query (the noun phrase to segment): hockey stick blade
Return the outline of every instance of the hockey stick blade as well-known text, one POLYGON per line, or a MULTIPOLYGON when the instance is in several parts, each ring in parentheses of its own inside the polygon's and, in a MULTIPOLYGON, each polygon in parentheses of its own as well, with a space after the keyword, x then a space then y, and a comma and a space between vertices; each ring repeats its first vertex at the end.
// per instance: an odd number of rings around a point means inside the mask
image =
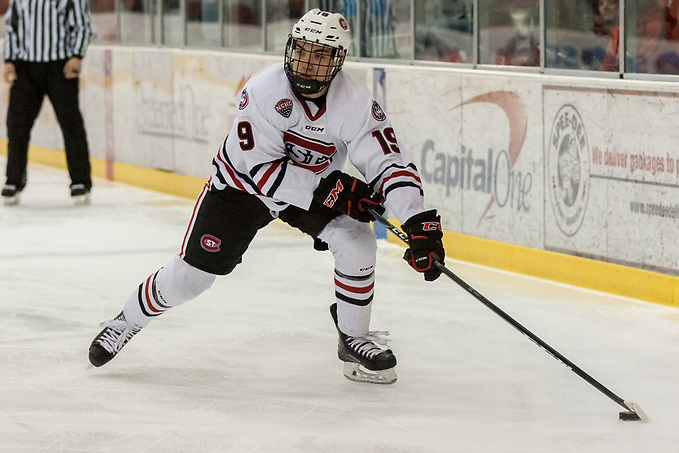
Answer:
MULTIPOLYGON (((626 401, 614 393, 529 330, 477 291, 443 264, 435 261, 435 265, 444 274, 464 289, 480 302, 524 335, 554 358, 613 401, 627 410, 619 413, 619 419, 627 421, 648 421, 648 418, 636 403, 626 401)), ((368 210, 375 219, 407 245, 408 245, 408 237, 402 230, 395 226, 387 219, 369 207, 368 210)))
POLYGON ((624 401, 624 405, 630 410, 624 411, 619 413, 619 419, 625 421, 648 421, 648 418, 643 410, 635 402, 624 401))

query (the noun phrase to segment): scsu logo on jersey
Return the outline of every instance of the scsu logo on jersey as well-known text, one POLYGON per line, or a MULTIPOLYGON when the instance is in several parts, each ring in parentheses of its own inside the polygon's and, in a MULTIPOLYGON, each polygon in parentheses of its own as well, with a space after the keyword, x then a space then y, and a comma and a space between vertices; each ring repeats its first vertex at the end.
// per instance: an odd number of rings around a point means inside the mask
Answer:
POLYGON ((216 252, 220 251, 221 241, 220 239, 214 236, 209 234, 204 234, 201 238, 200 242, 201 246, 205 251, 210 252, 216 252))
POLYGON ((379 121, 383 121, 386 120, 386 115, 377 101, 373 100, 372 110, 372 114, 375 119, 379 121))
POLYGON ((248 94, 246 89, 243 89, 241 93, 241 98, 238 107, 239 110, 242 110, 246 108, 248 104, 249 100, 248 94))
POLYGON ((284 132, 284 140, 286 153, 292 162, 297 165, 319 174, 329 167, 337 151, 334 144, 321 141, 300 135, 291 131, 284 132))

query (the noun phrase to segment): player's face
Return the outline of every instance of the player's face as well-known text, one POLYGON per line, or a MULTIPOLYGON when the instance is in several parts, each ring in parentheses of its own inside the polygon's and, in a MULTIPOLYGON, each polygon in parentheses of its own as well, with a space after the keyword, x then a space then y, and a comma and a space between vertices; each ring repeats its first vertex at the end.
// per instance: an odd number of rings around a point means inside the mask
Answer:
POLYGON ((332 49, 301 40, 298 40, 294 48, 292 67, 293 71, 298 75, 304 78, 321 82, 325 82, 330 80, 332 71, 334 67, 334 61, 332 55, 332 49))

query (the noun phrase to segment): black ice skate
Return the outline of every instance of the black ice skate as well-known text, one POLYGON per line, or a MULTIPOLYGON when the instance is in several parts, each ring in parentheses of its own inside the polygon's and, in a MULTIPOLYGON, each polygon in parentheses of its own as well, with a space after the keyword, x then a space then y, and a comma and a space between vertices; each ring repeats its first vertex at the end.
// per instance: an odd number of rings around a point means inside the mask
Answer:
POLYGON ((89 205, 91 201, 90 190, 83 184, 74 184, 70 186, 70 190, 72 199, 76 205, 89 205))
POLYGON ((102 322, 99 327, 105 327, 95 338, 92 342, 89 349, 89 360, 96 368, 104 365, 114 358, 116 355, 131 338, 141 330, 141 328, 130 324, 126 321, 122 311, 117 317, 110 321, 102 322))
POLYGON ((3 201, 4 205, 18 205, 20 200, 21 189, 17 188, 17 186, 9 184, 6 184, 3 188, 1 194, 3 201))
POLYGON ((353 337, 346 335, 339 330, 337 318, 337 304, 330 306, 330 311, 339 335, 338 350, 338 358, 344 362, 343 372, 346 378, 353 381, 383 384, 390 384, 395 382, 397 378, 394 368, 397 362, 393 352, 385 347, 387 340, 381 337, 389 332, 368 332, 367 336, 353 337))

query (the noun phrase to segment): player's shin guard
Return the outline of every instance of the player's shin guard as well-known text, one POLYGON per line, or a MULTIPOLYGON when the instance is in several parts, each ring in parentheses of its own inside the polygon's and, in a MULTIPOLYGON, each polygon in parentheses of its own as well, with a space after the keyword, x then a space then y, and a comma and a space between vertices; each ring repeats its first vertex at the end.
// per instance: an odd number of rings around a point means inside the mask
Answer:
POLYGON ((125 317, 132 323, 143 328, 153 319, 171 308, 193 299, 209 288, 215 280, 215 275, 204 272, 190 265, 176 255, 167 265, 148 277, 129 298, 124 309, 125 317))
POLYGON ((386 332, 368 331, 370 320, 371 308, 374 290, 374 272, 364 276, 348 276, 335 269, 335 293, 337 302, 331 306, 331 313, 339 334, 338 351, 338 356, 344 363, 344 374, 349 380, 361 382, 388 384, 396 382, 396 375, 394 370, 396 359, 392 351, 386 348, 386 339, 382 337, 389 334, 386 332))
POLYGON ((335 273, 334 278, 336 303, 331 306, 331 313, 339 335, 338 356, 344 363, 344 373, 347 378, 354 381, 388 384, 396 381, 395 367, 396 359, 392 351, 386 348, 386 341, 382 336, 387 332, 370 332, 369 328, 374 288, 374 273, 377 247, 375 235, 370 226, 345 216, 339 216, 326 225, 318 238, 328 244, 335 261, 335 273))
POLYGON ((374 272, 363 276, 351 276, 343 273, 335 269, 334 281, 335 289, 335 297, 339 314, 338 319, 338 326, 346 335, 361 336, 367 333, 369 328, 374 290, 374 272))

